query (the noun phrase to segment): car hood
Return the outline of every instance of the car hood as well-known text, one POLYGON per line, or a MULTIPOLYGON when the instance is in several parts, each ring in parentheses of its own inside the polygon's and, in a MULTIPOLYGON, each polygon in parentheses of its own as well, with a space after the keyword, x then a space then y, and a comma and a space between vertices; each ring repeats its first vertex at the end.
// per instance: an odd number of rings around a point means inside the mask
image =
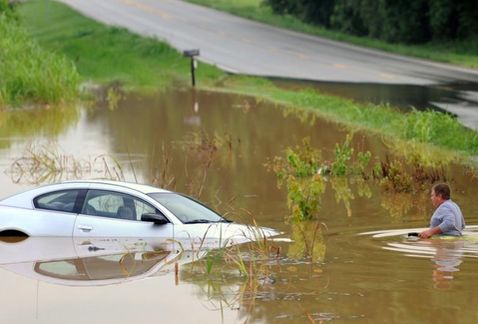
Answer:
POLYGON ((232 223, 206 223, 202 224, 191 224, 175 225, 175 240, 180 242, 183 244, 185 249, 191 248, 189 245, 193 248, 220 248, 238 244, 264 240, 282 234, 279 232, 270 228, 257 226, 232 223))

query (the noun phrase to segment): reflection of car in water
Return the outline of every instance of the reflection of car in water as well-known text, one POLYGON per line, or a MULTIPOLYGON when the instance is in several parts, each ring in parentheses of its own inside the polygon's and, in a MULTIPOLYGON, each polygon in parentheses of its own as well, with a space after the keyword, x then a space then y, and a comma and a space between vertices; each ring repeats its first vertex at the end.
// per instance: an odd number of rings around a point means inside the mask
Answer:
POLYGON ((150 259, 145 257, 145 253, 137 252, 103 256, 72 259, 39 262, 35 263, 34 269, 36 273, 43 275, 60 279, 71 280, 105 280, 126 277, 131 277, 139 275, 146 272, 169 255, 169 251, 158 252, 157 258, 150 259))
POLYGON ((86 240, 81 239, 34 237, 16 242, 0 241, 0 267, 26 277, 55 284, 74 286, 96 286, 123 283, 169 272, 179 265, 195 261, 204 256, 207 250, 186 251, 179 249, 175 242, 169 241, 115 238, 86 240))
POLYGON ((0 201, 0 236, 54 236, 79 238, 102 237, 148 237, 173 239, 178 241, 185 240, 185 244, 201 245, 206 242, 223 245, 240 243, 280 234, 273 230, 266 228, 254 228, 245 225, 232 223, 199 202, 184 195, 145 185, 131 183, 99 180, 101 181, 73 181, 39 187, 7 198, 0 201))

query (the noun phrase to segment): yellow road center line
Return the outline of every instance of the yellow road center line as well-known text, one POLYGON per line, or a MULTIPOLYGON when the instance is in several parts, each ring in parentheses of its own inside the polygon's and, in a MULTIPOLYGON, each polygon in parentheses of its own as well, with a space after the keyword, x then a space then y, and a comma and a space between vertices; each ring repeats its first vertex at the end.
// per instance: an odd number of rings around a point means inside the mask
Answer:
POLYGON ((385 79, 395 79, 395 76, 390 74, 385 73, 381 73, 379 74, 380 76, 381 77, 385 79))
POLYGON ((167 13, 151 6, 146 5, 140 2, 133 0, 120 0, 122 3, 128 6, 137 8, 146 12, 160 17, 166 20, 170 20, 174 18, 173 15, 167 13))
POLYGON ((296 54, 298 58, 302 60, 306 60, 308 58, 307 55, 306 55, 302 53, 298 53, 296 54))
POLYGON ((243 38, 245 37, 241 38, 241 41, 245 43, 253 43, 253 41, 251 39, 247 38, 243 38))

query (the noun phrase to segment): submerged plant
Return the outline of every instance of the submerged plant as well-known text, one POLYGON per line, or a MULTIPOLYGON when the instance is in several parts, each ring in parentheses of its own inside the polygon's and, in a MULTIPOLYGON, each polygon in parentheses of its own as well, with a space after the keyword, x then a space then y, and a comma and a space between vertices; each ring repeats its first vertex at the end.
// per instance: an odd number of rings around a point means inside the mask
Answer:
POLYGON ((276 173, 280 186, 291 175, 298 178, 305 178, 316 174, 319 168, 321 159, 321 151, 312 148, 310 144, 310 138, 304 138, 302 141, 302 146, 296 146, 294 149, 290 148, 286 149, 285 154, 286 158, 276 157, 270 162, 266 163, 267 168, 276 173))
POLYGON ((318 213, 320 209, 320 200, 325 188, 323 177, 319 172, 321 152, 310 147, 310 138, 304 138, 302 147, 290 148, 286 150, 286 159, 279 157, 275 157, 272 162, 265 164, 268 168, 276 173, 278 180, 278 186, 281 187, 285 182, 287 190, 287 201, 291 214, 287 220, 298 221, 310 220, 318 217, 318 213))
POLYGON ((335 151, 334 152, 335 158, 331 165, 331 175, 336 177, 353 176, 360 176, 366 179, 369 177, 368 171, 368 167, 371 159, 371 153, 368 151, 360 151, 354 155, 354 148, 351 147, 352 135, 348 133, 343 143, 341 144, 336 143, 335 151))
POLYGON ((336 144, 335 151, 335 159, 331 167, 331 174, 335 176, 344 176, 350 173, 349 167, 351 158, 352 158, 353 150, 350 146, 351 138, 350 134, 348 134, 343 144, 342 145, 336 144))
POLYGON ((428 214, 427 205, 428 207, 429 190, 424 191, 411 194, 406 192, 401 192, 383 191, 381 194, 381 206, 386 210, 387 210, 393 221, 398 221, 403 222, 403 216, 407 215, 407 220, 411 220, 424 221, 423 216, 428 214))
POLYGON ((81 159, 77 158, 72 155, 64 153, 60 147, 55 143, 50 143, 47 145, 30 145, 26 147, 25 152, 22 156, 15 159, 6 171, 11 177, 13 183, 24 183, 39 184, 57 182, 72 179, 80 179, 86 177, 98 177, 115 180, 124 180, 124 175, 120 163, 110 155, 102 154, 90 159, 81 159))
MULTIPOLYGON (((176 184, 176 179, 171 169, 173 163, 171 151, 171 147, 166 148, 163 142, 161 146, 161 150, 160 154, 159 165, 155 163, 153 169, 151 172, 153 175, 151 183, 162 188, 171 190, 175 190, 176 184)), ((154 157, 156 152, 153 152, 152 156, 154 157)))
MULTIPOLYGON (((200 199, 204 192, 210 170, 222 160, 218 159, 230 155, 238 146, 239 141, 233 140, 230 135, 226 134, 223 137, 216 134, 210 136, 205 130, 197 132, 192 132, 188 134, 181 140, 175 142, 171 145, 162 144, 158 151, 155 146, 151 159, 151 183, 165 189, 174 190, 180 185, 182 191, 195 198, 200 199), (171 151, 177 149, 181 150, 184 154, 184 169, 182 173, 187 182, 181 182, 175 174, 177 165, 177 161, 173 161, 171 151)), ((224 204, 217 196, 218 204, 224 204)))
POLYGON ((294 259, 301 259, 305 258, 309 259, 313 262, 319 262, 324 260, 326 250, 326 246, 323 237, 322 228, 326 226, 322 223, 317 221, 306 221, 292 224, 292 229, 291 238, 293 242, 289 246, 287 254, 288 257, 294 259))
POLYGON ((119 87, 112 86, 108 88, 106 96, 106 100, 108 105, 109 110, 114 110, 118 108, 119 102, 123 99, 124 95, 119 87))
POLYGON ((436 150, 424 149, 422 144, 416 143, 410 143, 406 145, 398 141, 391 146, 391 152, 382 161, 377 157, 373 157, 369 151, 355 150, 352 146, 352 135, 347 135, 343 143, 335 145, 334 157, 331 162, 322 159, 320 151, 312 148, 309 139, 304 139, 302 145, 286 149, 285 157, 276 157, 266 164, 269 170, 274 171, 277 177, 279 188, 285 184, 287 191, 287 202, 290 212, 286 219, 294 223, 319 219, 319 212, 321 208, 321 200, 329 184, 335 195, 336 204, 343 203, 348 217, 352 215, 351 201, 356 198, 350 184, 356 184, 358 192, 358 196, 370 198, 372 194, 367 183, 371 181, 379 181, 384 192, 401 193, 416 195, 435 182, 447 180, 446 165, 451 162, 450 157, 442 159, 436 150), (376 161, 374 167, 369 166, 372 159, 376 161))
POLYGON ((390 191, 399 192, 411 192, 413 188, 413 184, 412 177, 406 169, 402 162, 398 160, 391 161, 387 160, 381 163, 382 174, 381 175, 382 177, 381 182, 385 189, 390 191))
POLYGON ((204 131, 191 133, 184 140, 180 142, 183 150, 187 152, 186 159, 186 176, 191 180, 187 185, 187 190, 188 194, 196 198, 200 198, 203 192, 209 172, 209 171, 217 157, 217 153, 222 144, 222 143, 217 136, 211 136, 204 131), (194 160, 196 173, 190 174, 187 166, 189 160, 194 160))
POLYGON ((415 142, 411 142, 405 143, 399 141, 386 144, 390 147, 391 154, 387 155, 384 161, 380 162, 379 170, 375 173, 375 177, 381 180, 384 189, 396 192, 404 192, 417 193, 438 181, 446 182, 448 178, 446 170, 447 166, 452 162, 456 160, 456 156, 452 155, 447 152, 415 142))
POLYGON ((287 201, 291 214, 287 219, 297 222, 308 220, 318 219, 318 215, 321 205, 321 197, 324 193, 326 188, 326 180, 329 178, 333 179, 332 186, 336 193, 336 199, 344 201, 349 217, 351 213, 349 200, 354 198, 347 186, 340 183, 347 182, 345 177, 350 176, 366 179, 370 177, 367 170, 371 157, 371 153, 367 151, 354 154, 354 150, 351 146, 352 136, 348 134, 342 144, 336 144, 334 161, 330 162, 321 159, 321 151, 311 148, 310 139, 305 138, 301 146, 297 146, 293 149, 289 148, 285 151, 286 159, 277 156, 265 166, 277 174, 279 188, 285 183, 287 190, 287 201), (344 178, 344 180, 334 180, 338 178, 344 178))
POLYGON ((325 189, 325 184, 321 175, 316 174, 307 179, 300 179, 290 175, 287 180, 288 200, 288 205, 291 212, 290 220, 297 222, 308 220, 317 219, 321 206, 321 197, 325 189))
POLYGON ((337 178, 332 178, 330 182, 335 194, 335 199, 337 203, 343 202, 346 209, 347 216, 352 216, 352 210, 349 202, 355 198, 350 187, 349 183, 347 178, 343 177, 339 177, 337 178))

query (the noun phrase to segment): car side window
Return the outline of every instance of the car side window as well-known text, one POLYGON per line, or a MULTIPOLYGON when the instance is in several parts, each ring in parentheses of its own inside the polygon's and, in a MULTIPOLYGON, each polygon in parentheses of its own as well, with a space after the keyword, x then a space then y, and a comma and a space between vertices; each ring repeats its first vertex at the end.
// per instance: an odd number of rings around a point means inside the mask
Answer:
POLYGON ((79 190, 64 190, 60 191, 52 192, 39 196, 34 199, 34 204, 35 208, 42 209, 59 211, 68 212, 74 212, 75 203, 79 193, 79 190))
POLYGON ((150 205, 140 200, 135 200, 135 204, 136 216, 137 214, 140 218, 142 214, 149 213, 157 213, 156 209, 150 205))
POLYGON ((89 190, 86 196, 83 207, 82 213, 88 215, 115 218, 129 220, 139 220, 143 213, 153 213, 157 210, 150 205, 133 196, 121 193, 111 191, 99 190, 89 190))

